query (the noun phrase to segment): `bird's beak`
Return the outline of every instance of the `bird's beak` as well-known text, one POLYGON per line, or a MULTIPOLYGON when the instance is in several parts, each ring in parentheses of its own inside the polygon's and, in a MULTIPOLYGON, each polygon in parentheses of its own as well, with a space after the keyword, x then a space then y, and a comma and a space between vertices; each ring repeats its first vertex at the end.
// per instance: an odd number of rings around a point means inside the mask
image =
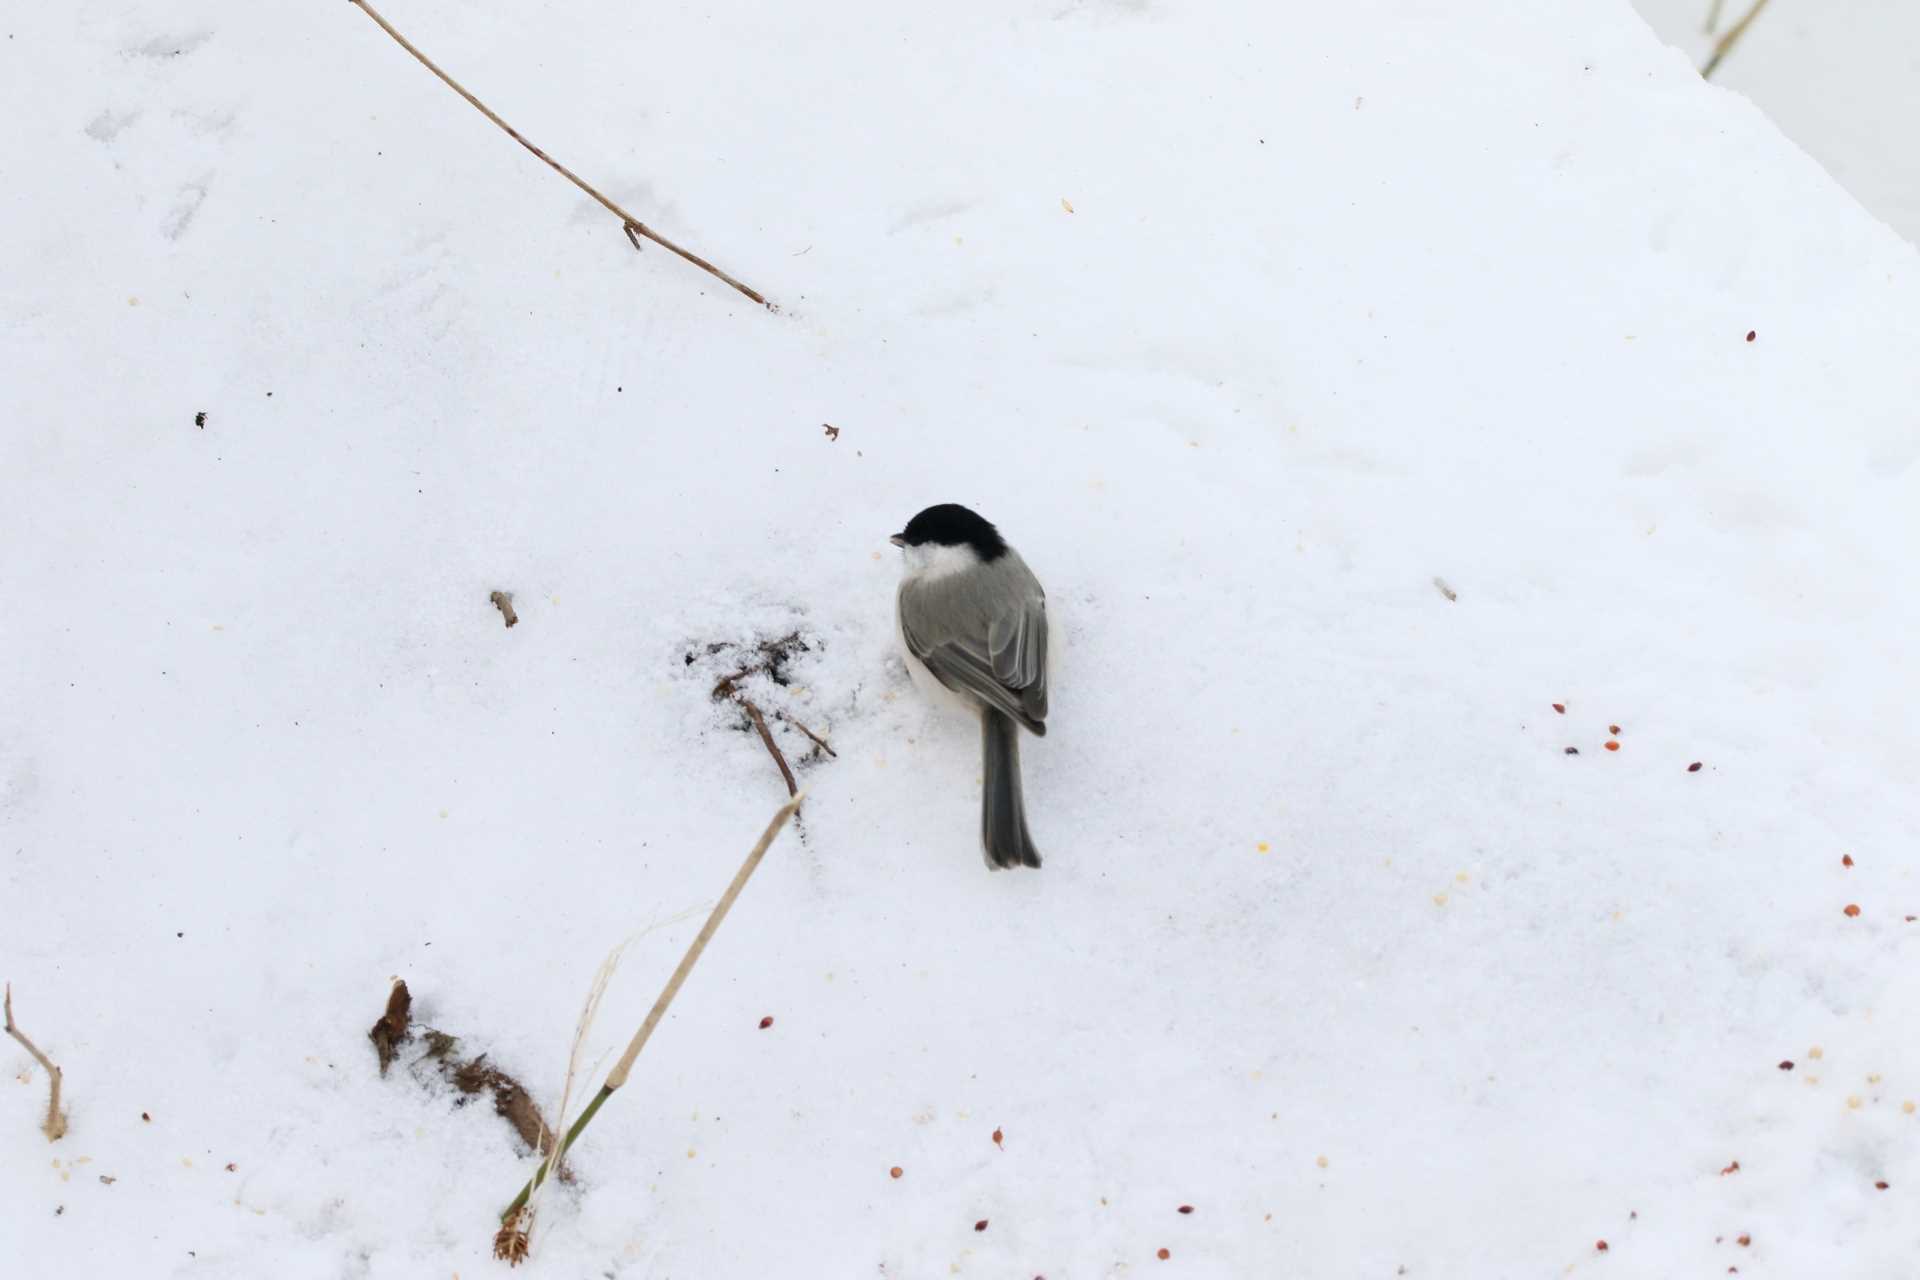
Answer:
POLYGON ((904 548, 906 544, 903 536, 899 534, 891 535, 889 540, 894 546, 904 548))

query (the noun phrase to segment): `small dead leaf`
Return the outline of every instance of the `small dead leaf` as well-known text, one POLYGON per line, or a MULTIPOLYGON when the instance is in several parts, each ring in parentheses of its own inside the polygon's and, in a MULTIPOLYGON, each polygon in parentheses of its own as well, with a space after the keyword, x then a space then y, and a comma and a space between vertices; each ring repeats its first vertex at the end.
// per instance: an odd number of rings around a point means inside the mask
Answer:
POLYGON ((1883 1191, 1888 1190, 1890 1185, 1887 1181, 1879 1180, 1874 1183, 1876 1189, 1883 1191))
POLYGON ((899 1166, 892 1166, 889 1172, 892 1179, 899 1179, 903 1176, 904 1170, 899 1166))
POLYGON ((1170 1249, 1163 1247, 1157 1250, 1156 1258, 1163 1261, 1170 1259, 1170 1249))
POLYGON ((1847 904, 1843 910, 1845 915, 1851 918, 1859 916, 1861 912, 1861 908, 1856 904, 1847 904))
POLYGON ((1842 862, 1843 867, 1851 867, 1855 864, 1850 854, 1843 855, 1842 862))
POLYGON ((837 441, 840 434, 840 429, 830 424, 823 423, 823 428, 825 436, 831 441, 837 441))
POLYGON ((1736 1159, 1720 1171, 1721 1176, 1727 1176, 1739 1172, 1741 1167, 1739 1161, 1736 1159))
POLYGON ((974 1225, 975 1232, 984 1232, 987 1228, 989 1224, 989 1220, 984 1218, 977 1221, 974 1225))
POLYGON ((998 1147, 1004 1150, 1003 1140, 1004 1134, 1000 1128, 996 1128, 992 1134, 992 1142, 998 1147))
POLYGON ((1194 1207, 1190 1204, 1184 1204, 1178 1207, 1177 1212, 1184 1215, 1191 1215, 1194 1211, 1194 1207))
POLYGON ((773 1025, 774 1019, 772 1015, 765 1015, 759 1021, 758 1028, 762 1030, 768 1029, 773 1025))
POLYGON ((1605 1252, 1609 1251, 1609 1245, 1606 1240, 1602 1239, 1596 1241, 1594 1248, 1598 1252, 1605 1252))
POLYGON ((1620 743, 1615 740, 1607 740, 1604 744, 1606 750, 1617 752, 1620 748, 1620 743))
POLYGON ((1691 773, 1698 773, 1703 767, 1703 763, 1697 761, 1692 763, 1687 767, 1687 771, 1691 773))
POLYGON ((1074 213, 1074 209, 1070 201, 1063 197, 1060 202, 1064 211, 1070 214, 1074 213))
POLYGON ((1736 1243, 1742 1247, 1749 1247, 1751 1244, 1751 1238, 1750 1234, 1743 1233, 1736 1238, 1736 1243))
POLYGON ((1550 704, 1555 712, 1563 715, 1567 712, 1564 704, 1558 702, 1550 704))

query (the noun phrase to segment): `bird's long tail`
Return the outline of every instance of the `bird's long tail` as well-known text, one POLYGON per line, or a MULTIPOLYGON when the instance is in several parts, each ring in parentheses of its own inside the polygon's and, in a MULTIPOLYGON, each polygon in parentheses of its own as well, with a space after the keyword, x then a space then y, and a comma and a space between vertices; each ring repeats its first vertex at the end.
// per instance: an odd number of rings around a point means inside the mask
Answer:
POLYGON ((981 715, 983 738, 983 775, 982 841, 989 869, 1018 866, 1039 867, 1042 861, 1026 825, 1018 746, 1019 727, 1011 717, 995 709, 985 709, 981 715))

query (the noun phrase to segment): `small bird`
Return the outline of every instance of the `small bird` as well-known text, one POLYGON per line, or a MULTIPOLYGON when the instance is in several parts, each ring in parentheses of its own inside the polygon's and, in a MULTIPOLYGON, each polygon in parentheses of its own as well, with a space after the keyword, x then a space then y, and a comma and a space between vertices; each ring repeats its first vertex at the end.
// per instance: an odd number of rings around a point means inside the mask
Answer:
POLYGON ((910 673, 922 689, 977 714, 982 726, 983 759, 982 842, 989 869, 1042 865, 1025 819, 1017 734, 1022 727, 1040 737, 1047 732, 1049 630, 1044 590, 1019 554, 1003 540, 995 526, 965 506, 949 503, 921 510, 891 541, 903 549, 903 575, 897 594, 896 618, 910 673))

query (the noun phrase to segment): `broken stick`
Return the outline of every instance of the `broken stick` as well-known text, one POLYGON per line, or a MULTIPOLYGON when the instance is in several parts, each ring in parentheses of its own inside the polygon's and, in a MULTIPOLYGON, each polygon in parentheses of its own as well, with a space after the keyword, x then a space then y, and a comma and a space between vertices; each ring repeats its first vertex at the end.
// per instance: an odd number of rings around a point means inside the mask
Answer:
POLYGON ((761 711, 751 700, 736 692, 733 697, 746 711, 759 735, 778 767, 791 797, 799 794, 794 774, 772 735, 761 711))
POLYGON ((7 1034, 19 1042, 49 1075, 50 1087, 47 1115, 41 1127, 49 1141, 57 1141, 65 1135, 67 1127, 66 1117, 60 1106, 60 1100, 63 1076, 61 1070, 15 1025, 11 1001, 10 983, 5 986, 4 1005, 4 1028, 7 1034))

